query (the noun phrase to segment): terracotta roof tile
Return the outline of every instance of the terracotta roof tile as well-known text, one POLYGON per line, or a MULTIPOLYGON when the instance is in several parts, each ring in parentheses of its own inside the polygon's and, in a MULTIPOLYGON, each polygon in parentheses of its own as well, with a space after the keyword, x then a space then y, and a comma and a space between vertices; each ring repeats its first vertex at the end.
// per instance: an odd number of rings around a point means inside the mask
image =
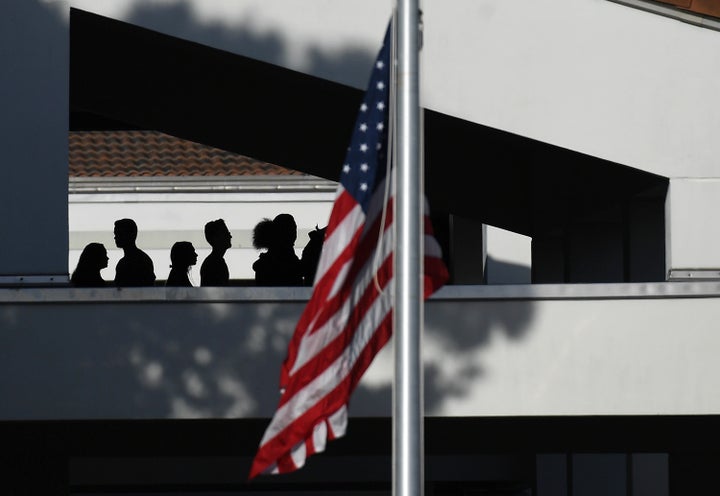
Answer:
POLYGON ((74 131, 69 134, 69 176, 74 177, 135 177, 218 176, 297 175, 305 174, 234 153, 178 138, 155 131, 74 131))

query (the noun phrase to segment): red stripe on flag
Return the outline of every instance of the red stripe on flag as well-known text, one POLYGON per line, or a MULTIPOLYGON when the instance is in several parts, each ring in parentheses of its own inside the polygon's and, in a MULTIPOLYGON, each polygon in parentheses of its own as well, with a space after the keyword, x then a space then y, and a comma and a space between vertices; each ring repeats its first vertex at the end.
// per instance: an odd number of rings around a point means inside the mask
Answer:
POLYGON ((351 194, 348 193, 345 189, 340 186, 341 190, 334 203, 333 206, 325 235, 325 239, 327 239, 333 234, 335 229, 341 224, 343 220, 355 207, 357 203, 351 194))
POLYGON ((424 257, 424 275, 423 279, 424 289, 424 297, 427 298, 440 288, 449 279, 449 274, 445 265, 442 259, 434 257, 424 257))

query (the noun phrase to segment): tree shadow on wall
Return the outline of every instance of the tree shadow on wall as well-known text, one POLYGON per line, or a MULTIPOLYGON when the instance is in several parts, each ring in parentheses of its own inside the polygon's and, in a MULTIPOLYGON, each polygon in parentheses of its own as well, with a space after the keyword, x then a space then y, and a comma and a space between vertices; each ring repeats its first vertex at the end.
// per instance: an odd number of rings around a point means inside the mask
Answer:
POLYGON ((154 320, 136 321, 126 357, 135 377, 138 395, 135 407, 144 412, 148 406, 161 416, 175 418, 235 418, 271 416, 280 400, 279 379, 280 365, 285 357, 289 340, 303 307, 303 303, 230 303, 219 302, 183 305, 179 327, 169 319, 167 324, 154 320))
MULTIPOLYGON (((239 54, 281 66, 292 66, 291 53, 288 47, 289 42, 281 31, 260 30, 252 17, 222 21, 199 20, 194 13, 191 3, 186 0, 179 0, 172 3, 154 3, 136 2, 127 18, 130 23, 164 33, 182 37, 201 44, 239 54)), ((365 86, 375 54, 357 46, 348 45, 339 51, 332 51, 324 47, 316 46, 309 49, 307 57, 307 65, 301 70, 322 78, 353 86, 365 86)))
MULTIPOLYGON (((534 302, 525 300, 508 300, 501 302, 481 299, 453 300, 430 299, 425 305, 425 329, 423 341, 424 395, 426 415, 436 415, 443 412, 449 402, 466 398, 473 393, 489 371, 484 368, 482 353, 492 348, 494 340, 521 340, 530 329, 534 311, 534 302)), ((386 411, 389 416, 392 391, 392 383, 380 386, 366 387, 361 383, 351 400, 351 413, 355 415, 368 416, 378 415, 378 405, 387 405, 386 411)))
MULTIPOLYGON (((186 292, 197 292, 196 288, 167 290, 170 301, 161 303, 124 301, 112 303, 110 295, 118 289, 81 289, 73 290, 79 303, 22 305, 3 304, 0 308, 0 353, 4 373, 0 375, 0 392, 14 400, 0 404, 0 418, 46 419, 157 418, 239 418, 272 416, 279 399, 279 368, 285 356, 289 340, 304 303, 242 302, 180 302, 186 292)), ((133 288, 121 292, 133 293, 133 288)))
MULTIPOLYGON (((287 346, 305 302, 263 302, 253 301, 221 302, 185 301, 185 293, 198 291, 195 287, 169 290, 167 302, 108 302, 107 295, 117 289, 75 290, 79 296, 94 291, 105 301, 58 305, 5 306, 0 313, 2 327, 0 355, 7 373, 0 376, 0 390, 15 400, 0 407, 2 418, 41 418, 49 414, 56 418, 229 418, 270 417, 274 412, 280 399, 278 384, 280 366, 287 352, 287 346)), ((520 340, 529 329, 533 303, 519 301, 499 302, 434 300, 428 303, 424 345, 426 414, 433 415, 449 403, 475 393, 484 376, 483 353, 492 348, 494 339, 520 340)), ((391 415, 392 350, 386 348, 381 356, 381 384, 371 380, 361 382, 351 399, 351 415, 360 416, 391 415)))
POLYGON ((491 256, 487 256, 486 265, 486 278, 489 284, 497 284, 501 285, 512 284, 531 284, 531 269, 529 265, 518 264, 498 259, 491 256))

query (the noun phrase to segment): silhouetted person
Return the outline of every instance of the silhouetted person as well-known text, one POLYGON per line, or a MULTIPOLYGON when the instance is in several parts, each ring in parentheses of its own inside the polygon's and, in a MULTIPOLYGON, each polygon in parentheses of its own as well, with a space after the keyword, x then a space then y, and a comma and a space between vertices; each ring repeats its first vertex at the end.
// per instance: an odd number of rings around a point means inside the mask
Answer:
POLYGON ((91 243, 85 246, 79 258, 78 263, 70 279, 73 286, 82 287, 101 287, 106 285, 99 272, 108 266, 108 258, 106 249, 102 243, 91 243))
POLYGON ((213 247, 211 252, 202 263, 200 272, 201 278, 201 286, 226 286, 229 282, 229 270, 224 258, 225 253, 231 246, 231 240, 232 236, 225 224, 224 220, 219 219, 207 223, 204 229, 206 241, 213 247))
POLYGON ((302 254, 301 263, 303 282, 305 286, 312 286, 320 257, 327 227, 320 229, 316 225, 316 229, 308 233, 310 240, 303 250, 302 254))
POLYGON ((172 246, 170 255, 171 259, 171 269, 165 286, 183 286, 192 287, 189 277, 190 267, 197 263, 198 256, 191 242, 181 241, 176 243, 172 246))
POLYGON ((131 219, 122 219, 115 222, 114 232, 115 242, 117 247, 123 250, 123 256, 119 261, 116 267, 115 284, 120 287, 139 286, 149 286, 153 285, 155 280, 154 267, 152 260, 148 255, 136 246, 137 230, 137 224, 131 219))
POLYGON ((299 286, 303 284, 301 263, 294 251, 294 246, 297 236, 297 228, 294 218, 289 214, 280 214, 272 220, 264 219, 255 226, 253 233, 253 244, 256 249, 267 249, 253 265, 256 284, 262 286, 299 286))

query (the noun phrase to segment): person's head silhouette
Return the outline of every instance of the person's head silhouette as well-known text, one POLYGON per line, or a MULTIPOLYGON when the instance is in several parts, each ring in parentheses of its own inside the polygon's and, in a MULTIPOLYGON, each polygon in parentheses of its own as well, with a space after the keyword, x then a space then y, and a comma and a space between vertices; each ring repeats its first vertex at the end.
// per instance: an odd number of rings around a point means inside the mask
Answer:
POLYGON ((227 227, 223 219, 216 219, 218 220, 211 221, 206 224, 204 230, 206 240, 214 250, 228 250, 231 246, 231 240, 232 236, 227 227))
POLYGON ((274 244, 274 234, 273 221, 268 218, 264 218, 253 228, 253 246, 257 249, 270 249, 274 244))
POLYGON ((94 286, 103 285, 104 281, 100 275, 100 271, 108 266, 109 259, 104 245, 100 243, 89 243, 83 250, 79 258, 77 266, 71 277, 71 284, 78 286, 94 286))
POLYGON ((99 243, 88 243, 83 250, 79 258, 78 264, 87 267, 98 270, 100 270, 107 267, 109 259, 107 255, 107 251, 103 244, 99 243))
POLYGON ((187 270, 191 266, 197 263, 198 256, 192 243, 185 241, 175 242, 172 247, 170 256, 173 270, 174 268, 187 270))
POLYGON ((138 231, 137 226, 134 220, 125 218, 127 219, 123 219, 117 220, 114 225, 114 238, 117 247, 123 249, 135 246, 138 231))
POLYGON ((118 262, 116 267, 115 284, 120 287, 141 286, 146 286, 151 285, 155 282, 154 265, 152 259, 144 252, 136 246, 136 242, 138 231, 137 225, 133 219, 126 219, 117 220, 114 225, 114 233, 115 243, 117 247, 123 249, 123 256, 118 262))
POLYGON ((253 231, 253 244, 256 249, 263 249, 267 250, 259 255, 258 259, 253 263, 256 284, 267 286, 295 286, 303 284, 301 263, 294 251, 294 246, 297 236, 297 226, 292 215, 288 214, 280 214, 272 220, 265 218, 256 225, 253 231))
POLYGON ((253 246, 258 249, 276 250, 286 248, 292 248, 297 238, 297 227, 294 218, 291 214, 279 214, 272 220, 266 218, 260 221, 255 227, 253 231, 253 246))
POLYGON ((297 226, 294 217, 290 214, 283 213, 276 216, 273 220, 273 229, 275 237, 275 241, 278 247, 282 247, 293 246, 297 238, 297 226))
POLYGON ((201 286, 226 286, 229 282, 229 272, 227 264, 224 259, 224 255, 231 246, 231 240, 232 236, 223 219, 219 219, 206 223, 204 230, 206 240, 211 245, 212 249, 211 253, 206 257, 201 266, 201 286))
POLYGON ((192 286, 191 282, 189 278, 190 267, 196 264, 198 257, 192 243, 185 241, 175 242, 170 251, 171 262, 171 270, 166 282, 166 286, 192 286))

